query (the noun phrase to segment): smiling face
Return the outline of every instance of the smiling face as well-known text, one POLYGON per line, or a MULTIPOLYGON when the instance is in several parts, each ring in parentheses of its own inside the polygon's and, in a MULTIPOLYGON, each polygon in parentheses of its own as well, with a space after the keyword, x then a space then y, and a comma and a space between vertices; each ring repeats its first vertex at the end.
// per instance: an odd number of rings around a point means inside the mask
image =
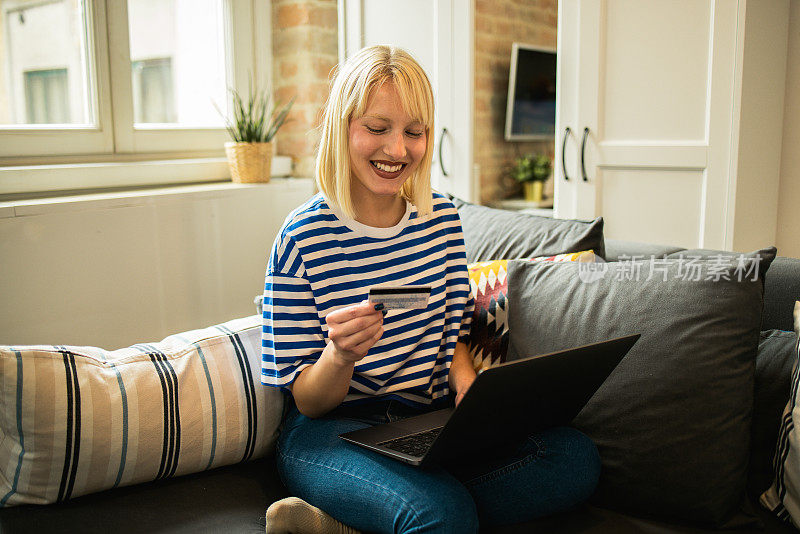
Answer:
POLYGON ((404 110, 398 93, 393 83, 387 82, 377 89, 369 98, 364 115, 349 121, 349 151, 351 171, 351 196, 356 207, 383 205, 399 197, 402 185, 415 173, 425 154, 427 143, 427 129, 422 123, 409 116, 404 110))

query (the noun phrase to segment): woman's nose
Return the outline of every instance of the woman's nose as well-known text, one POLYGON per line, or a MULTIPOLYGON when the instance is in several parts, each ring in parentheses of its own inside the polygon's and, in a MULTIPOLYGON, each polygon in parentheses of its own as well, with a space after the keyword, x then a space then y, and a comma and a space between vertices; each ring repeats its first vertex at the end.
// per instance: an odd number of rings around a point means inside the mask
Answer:
POLYGON ((397 160, 404 158, 407 154, 404 137, 401 131, 398 133, 393 133, 387 136, 384 148, 385 153, 392 159, 397 160))

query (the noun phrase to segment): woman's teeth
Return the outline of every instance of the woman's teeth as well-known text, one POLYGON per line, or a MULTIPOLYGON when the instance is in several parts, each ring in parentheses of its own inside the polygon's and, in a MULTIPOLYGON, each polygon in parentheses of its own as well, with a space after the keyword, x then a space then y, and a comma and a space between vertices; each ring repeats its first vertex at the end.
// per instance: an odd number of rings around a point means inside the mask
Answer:
POLYGON ((377 162, 371 162, 375 167, 383 171, 388 172, 396 172, 400 170, 403 166, 403 164, 393 165, 387 165, 377 162))

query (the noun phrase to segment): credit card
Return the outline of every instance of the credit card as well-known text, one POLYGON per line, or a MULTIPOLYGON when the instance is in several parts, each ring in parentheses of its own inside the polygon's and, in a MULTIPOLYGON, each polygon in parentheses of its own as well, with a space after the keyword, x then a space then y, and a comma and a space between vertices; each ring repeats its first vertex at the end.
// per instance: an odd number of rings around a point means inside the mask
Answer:
POLYGON ((404 286, 375 286, 370 288, 369 293, 369 302, 374 304, 383 303, 385 309, 426 309, 431 291, 431 286, 409 285, 404 286))

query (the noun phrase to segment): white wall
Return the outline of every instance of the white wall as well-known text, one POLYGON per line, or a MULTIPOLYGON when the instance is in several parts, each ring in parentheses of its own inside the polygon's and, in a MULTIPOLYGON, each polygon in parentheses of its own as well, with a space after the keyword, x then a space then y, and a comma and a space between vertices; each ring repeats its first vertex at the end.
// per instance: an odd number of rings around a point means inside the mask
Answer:
POLYGON ((31 201, 24 204, 0 203, 0 293, 4 302, 0 311, 0 344, 63 344, 99 346, 113 350, 138 342, 157 341, 170 334, 203 327, 255 313, 253 297, 262 291, 269 248, 286 215, 314 193, 311 179, 274 179, 268 185, 219 185, 187 187, 147 192, 76 197, 71 201, 31 201))
POLYGON ((792 0, 790 4, 789 34, 783 131, 781 166, 781 176, 779 190, 777 236, 776 244, 779 255, 800 258, 800 1, 792 0))
POLYGON ((773 0, 761 3, 747 2, 743 52, 743 72, 747 74, 742 79, 738 137, 738 160, 734 166, 736 179, 733 244, 732 250, 745 252, 776 244, 777 236, 777 212, 779 193, 783 127, 783 118, 786 112, 785 104, 787 56, 788 17, 791 3, 787 0, 773 0))

